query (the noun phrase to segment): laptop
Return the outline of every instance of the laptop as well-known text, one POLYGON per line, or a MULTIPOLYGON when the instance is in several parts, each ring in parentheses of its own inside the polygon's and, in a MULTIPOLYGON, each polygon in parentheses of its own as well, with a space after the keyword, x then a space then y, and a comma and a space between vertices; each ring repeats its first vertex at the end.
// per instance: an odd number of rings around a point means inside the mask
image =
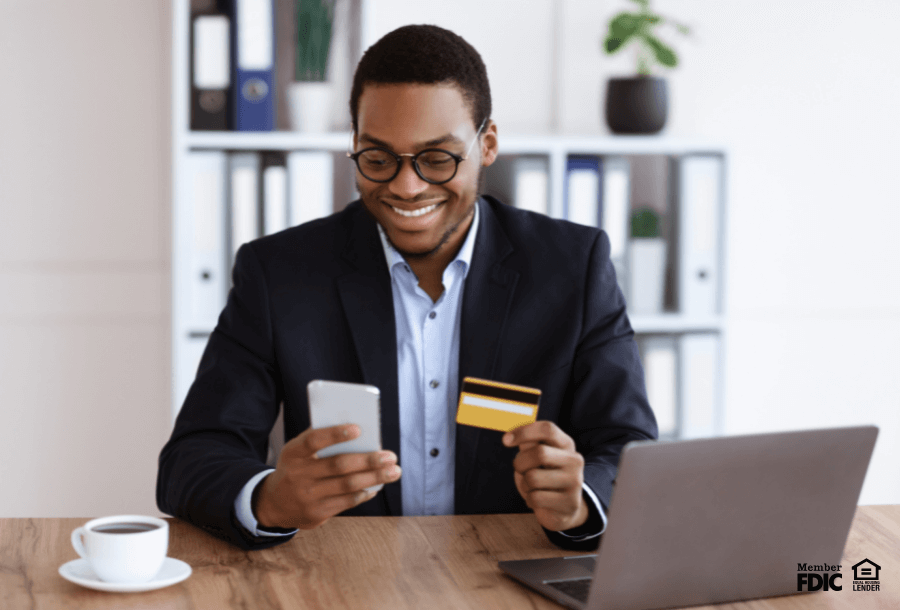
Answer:
MULTIPOLYGON (((710 604, 798 593, 798 563, 839 565, 878 432, 875 425, 666 442, 646 441, 630 442, 623 450, 608 513, 608 523, 596 555, 499 562, 499 567, 512 577, 568 607, 580 610, 644 610, 710 604)), ((845 587, 849 566, 841 566, 845 587)))

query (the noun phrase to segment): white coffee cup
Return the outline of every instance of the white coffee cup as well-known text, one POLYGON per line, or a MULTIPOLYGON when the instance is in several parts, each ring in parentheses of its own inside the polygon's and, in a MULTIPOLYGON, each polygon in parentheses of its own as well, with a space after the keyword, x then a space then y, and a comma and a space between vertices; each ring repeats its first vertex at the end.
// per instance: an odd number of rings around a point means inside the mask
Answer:
POLYGON ((167 554, 169 535, 169 525, 167 521, 154 517, 135 515, 119 515, 93 519, 72 532, 71 540, 76 552, 89 563, 96 575, 103 581, 113 583, 140 583, 147 582, 154 578, 160 570, 167 554))

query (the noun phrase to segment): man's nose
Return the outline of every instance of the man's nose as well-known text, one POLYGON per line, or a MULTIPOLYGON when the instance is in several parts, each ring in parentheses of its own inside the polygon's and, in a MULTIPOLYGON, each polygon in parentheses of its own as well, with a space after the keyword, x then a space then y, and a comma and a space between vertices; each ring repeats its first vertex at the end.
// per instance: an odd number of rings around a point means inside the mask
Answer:
POLYGON ((428 189, 429 183, 423 180, 415 171, 411 158, 402 156, 399 174, 389 183, 389 190, 400 199, 411 199, 428 189))

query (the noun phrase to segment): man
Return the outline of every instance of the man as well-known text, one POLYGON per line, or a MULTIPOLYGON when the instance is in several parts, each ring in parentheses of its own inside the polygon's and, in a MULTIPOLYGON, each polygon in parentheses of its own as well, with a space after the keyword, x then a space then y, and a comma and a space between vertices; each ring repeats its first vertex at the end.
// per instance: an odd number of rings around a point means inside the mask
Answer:
POLYGON ((595 549, 603 529, 620 451, 629 440, 656 438, 656 423, 646 399, 641 365, 602 231, 519 210, 477 193, 482 168, 493 163, 498 153, 497 125, 490 119, 490 94, 486 71, 478 53, 459 36, 435 26, 405 26, 385 36, 365 53, 356 71, 350 103, 359 200, 341 212, 241 246, 233 269, 234 286, 205 352, 170 439, 161 452, 157 496, 159 508, 249 550, 287 542, 298 530, 320 526, 334 515, 398 515, 532 512, 553 543, 571 549, 595 549), (305 385, 313 379, 367 383, 380 387, 383 451, 318 458, 315 452, 359 434, 355 425, 310 429, 305 385), (506 434, 454 424, 459 383, 465 375, 542 389, 539 421, 506 434), (275 470, 264 465, 268 437, 283 400, 286 440, 275 470), (368 493, 365 488, 384 483, 382 492, 368 493))

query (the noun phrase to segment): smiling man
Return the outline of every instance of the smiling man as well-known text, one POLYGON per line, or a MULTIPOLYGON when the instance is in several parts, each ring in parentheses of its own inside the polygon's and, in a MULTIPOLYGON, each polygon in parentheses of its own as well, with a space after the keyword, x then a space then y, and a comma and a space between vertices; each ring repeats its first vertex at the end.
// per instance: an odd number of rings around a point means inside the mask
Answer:
POLYGON ((485 67, 478 53, 459 36, 435 26, 406 26, 386 35, 365 53, 356 71, 350 103, 357 185, 361 198, 339 213, 243 245, 236 256, 233 287, 160 461, 157 494, 159 508, 247 549, 264 548, 289 540, 297 530, 317 527, 336 515, 409 515, 532 512, 552 542, 571 549, 595 549, 602 533, 621 449, 630 440, 657 438, 656 422, 647 401, 637 348, 609 257, 609 241, 602 231, 523 211, 478 193, 481 171, 495 161, 500 146, 485 67), (367 383, 380 387, 383 451, 319 458, 317 451, 360 434, 355 425, 311 430, 305 384, 314 379, 367 383), (468 376, 539 388, 542 393, 538 421, 505 434, 454 423, 461 379, 468 376), (280 402, 284 406, 286 443, 274 469, 263 463, 280 402), (381 492, 365 491, 383 483, 381 492))

